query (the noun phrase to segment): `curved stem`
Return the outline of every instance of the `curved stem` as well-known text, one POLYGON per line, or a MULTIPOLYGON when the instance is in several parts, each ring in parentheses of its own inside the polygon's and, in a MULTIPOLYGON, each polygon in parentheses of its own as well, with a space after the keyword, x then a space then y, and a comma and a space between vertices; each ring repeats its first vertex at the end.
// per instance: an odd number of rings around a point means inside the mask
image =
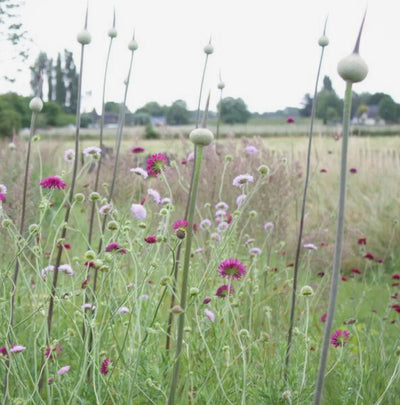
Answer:
POLYGON ((348 143, 351 111, 351 95, 352 83, 348 81, 346 84, 344 103, 343 130, 343 137, 341 155, 341 164, 340 179, 339 200, 338 217, 335 247, 333 264, 331 285, 326 323, 318 373, 316 389, 314 399, 314 405, 320 405, 322 398, 326 367, 330 341, 330 336, 335 312, 337 292, 340 276, 340 269, 342 250, 344 227, 345 204, 346 196, 347 164, 348 143))
POLYGON ((324 51, 325 47, 322 47, 315 85, 314 92, 314 96, 312 106, 310 128, 307 156, 306 171, 300 219, 299 228, 299 233, 297 243, 295 258, 292 292, 292 299, 291 303, 289 327, 288 333, 284 371, 284 379, 286 383, 288 379, 288 371, 290 359, 290 352, 292 344, 294 324, 297 292, 298 277, 300 260, 300 255, 303 233, 305 211, 310 173, 311 153, 314 123, 315 119, 318 91, 318 86, 324 51))
POLYGON ((193 171, 193 183, 192 192, 190 196, 188 207, 188 226, 186 240, 181 289, 180 305, 183 310, 183 312, 179 314, 178 333, 176 345, 175 361, 168 401, 168 405, 173 405, 175 400, 175 394, 177 386, 179 373, 180 357, 182 347, 185 318, 185 313, 188 283, 189 266, 191 250, 191 246, 193 233, 193 221, 196 202, 197 192, 200 173, 202 157, 203 157, 203 147, 195 145, 195 159, 193 171))

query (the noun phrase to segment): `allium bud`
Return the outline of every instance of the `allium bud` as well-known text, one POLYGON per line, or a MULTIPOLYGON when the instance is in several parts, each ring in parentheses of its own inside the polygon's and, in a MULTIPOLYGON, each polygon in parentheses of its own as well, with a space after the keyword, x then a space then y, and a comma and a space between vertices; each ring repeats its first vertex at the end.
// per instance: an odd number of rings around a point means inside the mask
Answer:
POLYGON ((358 53, 352 53, 346 57, 341 60, 338 64, 338 73, 345 81, 349 81, 353 83, 356 83, 364 80, 368 73, 368 67, 365 61, 361 57, 358 53))
POLYGON ((91 36, 89 32, 85 29, 81 31, 77 34, 77 40, 80 44, 84 45, 88 45, 91 41, 91 36))
POLYGON ((206 146, 210 144, 213 141, 214 137, 213 133, 208 129, 206 128, 197 128, 193 130, 192 130, 189 136, 190 140, 196 145, 201 146, 206 146))
POLYGON ((324 47, 328 45, 329 44, 329 40, 327 36, 325 35, 323 35, 319 38, 318 43, 321 47, 324 47))
POLYGON ((109 28, 108 35, 111 38, 116 38, 117 36, 117 30, 115 28, 111 28, 110 30, 109 28))
POLYGON ((219 90, 220 88, 220 90, 224 89, 225 85, 226 84, 222 81, 220 81, 217 86, 219 90))
POLYGON ((43 103, 41 99, 39 97, 35 97, 30 101, 29 106, 30 110, 37 113, 41 111, 43 107, 43 103))
POLYGON ((210 43, 212 42, 209 43, 203 48, 204 52, 208 55, 212 54, 214 52, 214 48, 212 44, 210 43))
POLYGON ((134 39, 132 39, 128 44, 128 48, 130 51, 134 51, 138 49, 138 44, 136 40, 134 39))

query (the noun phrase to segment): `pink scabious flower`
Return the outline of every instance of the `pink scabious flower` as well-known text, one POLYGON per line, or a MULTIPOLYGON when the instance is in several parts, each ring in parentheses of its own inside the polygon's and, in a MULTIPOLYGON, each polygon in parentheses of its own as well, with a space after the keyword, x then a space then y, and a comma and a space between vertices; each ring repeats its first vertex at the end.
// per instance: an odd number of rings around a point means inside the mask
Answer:
POLYGON ((348 341, 350 337, 350 333, 347 330, 339 329, 335 331, 331 337, 331 339, 330 343, 335 347, 344 346, 348 341))
POLYGON ((108 368, 108 366, 111 361, 109 358, 105 358, 102 363, 101 367, 101 371, 100 369, 102 375, 107 375, 109 371, 108 368))
POLYGON ((83 151, 84 156, 87 157, 91 157, 96 160, 99 159, 102 151, 99 147, 93 146, 92 146, 85 148, 83 151))
POLYGON ((243 204, 247 197, 247 195, 243 194, 241 194, 241 195, 237 197, 236 201, 236 205, 239 207, 243 204))
POLYGON ((327 169, 323 168, 321 168, 320 171, 322 173, 326 173, 327 171, 327 169))
POLYGON ((65 374, 70 370, 70 366, 68 365, 66 366, 64 366, 60 368, 57 372, 57 374, 61 376, 61 375, 65 374))
POLYGON ((158 191, 154 189, 150 188, 149 188, 147 192, 147 194, 153 197, 153 201, 157 204, 160 204, 161 202, 161 197, 158 191))
POLYGON ((267 234, 272 233, 274 228, 274 224, 271 222, 266 222, 264 226, 264 230, 267 234))
POLYGON ((218 202, 215 206, 216 211, 217 210, 221 210, 226 211, 229 209, 229 205, 226 203, 222 201, 218 202))
POLYGON ((22 346, 23 345, 14 344, 10 350, 11 353, 18 353, 22 352, 26 350, 26 347, 22 346))
POLYGON ((5 345, 4 345, 0 347, 0 354, 4 356, 8 356, 7 349, 5 345))
POLYGON ((251 256, 257 256, 261 255, 262 251, 261 249, 257 247, 254 247, 249 250, 250 257, 251 256))
POLYGON ((194 157, 194 152, 190 152, 192 153, 188 153, 190 154, 188 155, 186 160, 188 161, 186 162, 193 161, 195 156, 194 157))
POLYGON ((147 159, 147 165, 146 169, 149 176, 157 177, 168 163, 168 161, 166 155, 161 153, 159 153, 151 155, 151 157, 147 159))
POLYGON ((304 244, 304 248, 312 250, 317 250, 317 246, 311 243, 306 243, 308 244, 304 244))
POLYGON ((325 323, 326 321, 327 315, 326 311, 321 317, 320 319, 322 323, 325 323))
POLYGON ((1 202, 5 202, 6 201, 5 197, 3 193, 0 193, 0 200, 1 202))
POLYGON ((145 179, 149 176, 148 175, 147 171, 146 171, 140 167, 135 167, 137 168, 131 168, 130 171, 131 172, 136 174, 142 176, 143 179, 145 179))
POLYGON ((127 306, 123 306, 118 309, 118 313, 121 315, 125 314, 129 312, 129 308, 125 307, 127 306))
POLYGON ((108 252, 117 251, 117 252, 122 254, 126 254, 126 249, 122 248, 120 248, 120 244, 117 242, 112 242, 106 246, 105 251, 108 252))
POLYGON ((258 153, 258 149, 254 146, 253 145, 249 145, 245 147, 245 149, 246 153, 250 155, 254 155, 258 153))
POLYGON ((64 152, 64 160, 69 163, 73 162, 75 159, 75 151, 73 149, 69 149, 64 152))
POLYGON ((74 272, 70 265, 66 264, 65 264, 58 266, 58 271, 61 272, 65 272, 67 275, 72 276, 74 275, 74 272))
POLYGON ((246 274, 246 268, 244 264, 240 262, 236 259, 227 259, 221 262, 218 268, 218 271, 221 276, 224 277, 240 279, 242 276, 246 274))
POLYGON ((132 204, 131 207, 131 211, 132 213, 137 219, 142 220, 146 219, 146 211, 145 207, 141 204, 132 204))
POLYGON ((50 265, 46 267, 41 270, 41 275, 43 279, 45 279, 47 275, 48 271, 49 272, 55 271, 54 270, 55 267, 52 265, 50 265))
POLYGON ((289 124, 293 124, 295 121, 296 120, 292 117, 288 117, 286 120, 287 123, 289 124))
POLYGON ((223 285, 219 287, 216 292, 216 296, 223 298, 228 297, 226 296, 231 295, 234 293, 234 289, 232 285, 223 285))
POLYGON ((131 152, 134 154, 142 153, 146 150, 142 147, 140 146, 136 146, 132 148, 131 147, 131 152))
POLYGON ((5 195, 6 193, 7 195, 7 188, 4 184, 0 184, 0 193, 5 195))
POLYGON ((153 244, 157 242, 157 240, 156 236, 150 235, 152 236, 149 236, 145 238, 144 239, 145 242, 149 244, 153 244))
POLYGON ((213 312, 206 308, 204 311, 205 315, 209 318, 211 322, 214 322, 215 320, 215 314, 213 312))
POLYGON ((200 229, 203 230, 209 230, 211 226, 211 221, 208 219, 203 219, 200 223, 200 229))
POLYGON ((112 204, 105 204, 99 208, 99 213, 102 215, 106 215, 110 214, 113 210, 113 208, 112 204))
POLYGON ((175 222, 173 225, 173 229, 176 230, 181 229, 185 230, 187 229, 189 225, 187 220, 184 220, 180 219, 176 221, 175 222))
POLYGON ((61 354, 62 350, 62 345, 56 345, 52 347, 46 347, 44 356, 48 359, 53 360, 59 356, 61 354))
POLYGON ((48 189, 46 188, 53 189, 63 189, 67 186, 66 185, 59 177, 54 176, 50 176, 50 177, 45 178, 40 181, 40 184, 43 188, 48 189))
POLYGON ((239 175, 234 178, 233 183, 232 183, 234 187, 238 187, 241 188, 250 183, 253 183, 254 181, 254 177, 249 174, 242 174, 244 175, 239 175))
POLYGON ((219 223, 217 228, 218 230, 218 232, 226 232, 228 230, 229 226, 229 224, 227 222, 223 221, 219 223))

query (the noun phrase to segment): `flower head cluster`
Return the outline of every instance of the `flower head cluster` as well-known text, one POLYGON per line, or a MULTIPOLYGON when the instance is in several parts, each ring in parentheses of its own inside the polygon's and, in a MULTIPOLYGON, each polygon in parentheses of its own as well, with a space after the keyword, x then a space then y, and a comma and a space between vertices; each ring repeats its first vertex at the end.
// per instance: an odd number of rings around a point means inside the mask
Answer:
POLYGON ((101 371, 100 369, 102 375, 107 375, 109 371, 108 369, 109 363, 112 361, 108 358, 105 358, 102 363, 101 367, 101 371))
POLYGON ((344 346, 348 341, 350 337, 350 333, 347 330, 339 329, 335 331, 331 337, 331 341, 330 343, 335 347, 344 346))
POLYGON ((44 356, 48 359, 53 360, 59 356, 61 354, 62 350, 62 345, 58 344, 51 347, 47 346, 45 350, 44 356))
POLYGON ((140 146, 136 146, 132 148, 131 147, 131 152, 134 154, 142 153, 146 150, 142 147, 140 146))
POLYGON ((67 186, 66 185, 59 177, 53 176, 49 176, 51 177, 43 178, 40 182, 40 184, 43 188, 48 189, 46 188, 53 189, 63 189, 67 186))
POLYGON ((161 153, 159 153, 151 155, 151 157, 147 159, 147 165, 146 169, 149 176, 157 177, 168 163, 168 161, 166 155, 161 153))
POLYGON ((258 153, 258 149, 254 146, 253 145, 249 145, 247 146, 246 146, 245 150, 248 155, 254 155, 258 153))
POLYGON ((150 236, 149 236, 145 238, 144 239, 145 242, 149 244, 153 244, 157 242, 157 237, 152 235, 150 236))
POLYGON ((113 208, 112 204, 104 204, 104 205, 100 207, 99 212, 102 215, 106 215, 110 214, 113 210, 113 208))
POLYGON ((6 198, 5 200, 5 195, 7 192, 7 188, 4 184, 0 184, 0 200, 1 202, 5 202, 6 198))
POLYGON ((120 244, 117 242, 112 242, 106 246, 105 251, 108 252, 117 251, 117 252, 122 254, 126 254, 126 249, 120 247, 120 244))
POLYGON ((187 220, 184 220, 180 219, 176 221, 175 222, 173 225, 173 229, 176 230, 181 229, 185 230, 187 229, 189 225, 187 220))
POLYGON ((150 188, 149 188, 147 192, 147 194, 151 196, 156 204, 160 204, 161 202, 161 198, 160 194, 157 190, 150 188))
POLYGON ((221 285, 217 290, 215 295, 221 298, 224 298, 234 293, 234 289, 232 285, 221 285))
POLYGON ((131 207, 131 211, 132 213, 137 219, 142 220, 146 219, 146 211, 145 207, 141 204, 132 204, 131 207))
POLYGON ((100 157, 102 151, 99 147, 92 146, 85 148, 83 151, 84 156, 86 157, 90 157, 96 160, 98 160, 100 157))
POLYGON ((66 264, 65 264, 58 266, 58 271, 63 272, 70 276, 73 276, 74 274, 74 272, 70 265, 66 264))
POLYGON ((64 152, 64 160, 69 163, 73 162, 75 159, 75 151, 73 149, 69 149, 64 152))
POLYGON ((234 184, 232 185, 239 188, 243 188, 246 185, 254 182, 254 177, 249 174, 243 174, 235 177, 232 184, 234 184))
POLYGON ((135 167, 137 168, 131 168, 130 171, 131 172, 136 174, 140 176, 142 176, 143 179, 145 179, 149 176, 148 175, 147 171, 146 171, 140 167, 135 167))
POLYGON ((244 264, 240 262, 236 259, 227 259, 223 261, 219 264, 218 270, 220 275, 224 277, 240 279, 239 278, 246 274, 246 268, 244 264))

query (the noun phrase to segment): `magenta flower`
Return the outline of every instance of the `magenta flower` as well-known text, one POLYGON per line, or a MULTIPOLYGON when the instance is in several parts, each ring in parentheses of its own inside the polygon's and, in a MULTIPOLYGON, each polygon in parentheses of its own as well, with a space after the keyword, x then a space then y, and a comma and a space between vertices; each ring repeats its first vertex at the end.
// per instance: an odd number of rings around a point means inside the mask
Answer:
POLYGON ((374 260, 374 255, 372 253, 368 252, 363 256, 363 257, 370 260, 374 260))
POLYGON ((117 251, 117 252, 122 254, 126 254, 126 249, 122 248, 120 248, 120 244, 117 242, 112 242, 106 246, 105 251, 108 252, 117 251))
POLYGON ((361 271, 359 269, 355 268, 353 270, 352 268, 352 273, 359 274, 361 274, 361 271))
POLYGON ((0 200, 1 202, 5 202, 6 201, 5 197, 1 192, 0 195, 0 200))
POLYGON ((159 153, 155 154, 154 154, 149 158, 147 160, 147 165, 146 169, 149 176, 157 177, 168 163, 168 161, 166 155, 159 153))
POLYGON ((320 171, 322 173, 326 173, 327 171, 327 169, 323 168, 321 168, 320 171))
POLYGON ((44 356, 48 359, 54 360, 56 358, 61 354, 62 350, 62 345, 56 345, 51 348, 52 347, 46 347, 44 356))
POLYGON ((45 178, 40 181, 40 185, 44 188, 55 189, 63 189, 67 186, 66 185, 59 177, 54 176, 50 176, 50 177, 45 178))
POLYGON ((187 229, 189 225, 187 220, 184 220, 180 219, 176 221, 175 222, 173 225, 173 229, 176 230, 180 229, 185 230, 187 229))
POLYGON ((296 120, 292 117, 288 117, 286 120, 287 123, 289 124, 293 124, 295 121, 296 120))
POLYGON ((361 238, 359 238, 358 241, 358 245, 366 245, 367 243, 367 238, 365 237, 361 238))
POLYGON ((205 297, 203 300, 203 304, 205 304, 205 305, 211 302, 211 297, 205 297))
POLYGON ((215 320, 215 314, 213 312, 206 308, 204 311, 205 315, 209 318, 211 322, 214 322, 215 320))
POLYGON ((246 274, 246 268, 244 264, 240 262, 236 259, 227 259, 223 261, 219 265, 218 269, 219 273, 222 277, 226 277, 239 279, 244 275, 246 274))
POLYGON ((111 361, 109 358, 105 358, 103 362, 102 361, 101 370, 100 369, 101 373, 101 374, 106 375, 108 374, 109 370, 108 371, 108 366, 111 361))
POLYGON ((326 311, 321 317, 321 319, 320 317, 321 322, 325 323, 326 321, 327 315, 326 311))
POLYGON ((344 346, 348 341, 350 337, 350 333, 347 330, 339 329, 335 331, 331 337, 331 341, 330 343, 335 347, 344 346))
POLYGON ((61 368, 57 371, 57 374, 61 376, 61 375, 65 374, 70 370, 70 366, 68 365, 66 366, 65 366, 61 368))
POLYGON ((156 236, 150 235, 152 236, 149 236, 145 238, 144 237, 144 241, 148 243, 149 244, 153 244, 157 242, 157 240, 156 236))
POLYGON ((0 354, 4 356, 8 356, 7 349, 5 345, 3 346, 1 346, 0 349, 0 354))
POLYGON ((355 174, 358 172, 357 168, 353 167, 352 166, 349 170, 350 173, 355 174))
POLYGON ((142 153, 146 150, 144 148, 139 146, 134 146, 136 147, 131 148, 131 152, 134 154, 142 153))
POLYGON ((399 280, 400 278, 400 274, 398 273, 396 273, 392 275, 392 279, 394 279, 399 280))
POLYGON ((223 298, 228 297, 226 296, 231 295, 234 293, 234 289, 233 286, 229 285, 223 285, 219 287, 216 292, 216 296, 223 298))

